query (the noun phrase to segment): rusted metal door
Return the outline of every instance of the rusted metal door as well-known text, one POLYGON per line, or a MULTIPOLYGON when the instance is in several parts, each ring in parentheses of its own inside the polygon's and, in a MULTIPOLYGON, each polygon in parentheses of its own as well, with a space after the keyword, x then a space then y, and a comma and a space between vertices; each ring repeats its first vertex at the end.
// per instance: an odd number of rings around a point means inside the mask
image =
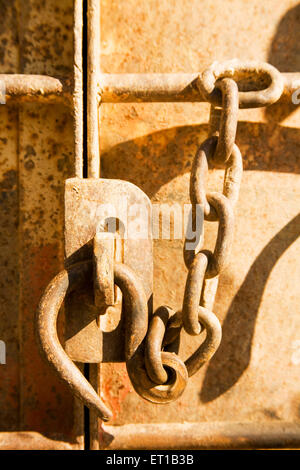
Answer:
MULTIPOLYGON (((1 70, 3 74, 40 74, 44 76, 1 76, 6 88, 6 105, 0 105, 2 115, 1 144, 2 253, 0 339, 6 344, 6 364, 0 365, 0 431, 0 448, 16 448, 171 449, 300 447, 299 402, 300 327, 299 312, 299 174, 298 158, 300 117, 298 107, 291 101, 300 69, 299 38, 300 9, 297 1, 256 0, 138 1, 29 1, 3 2, 2 55, 1 70), (278 102, 269 108, 240 109, 236 142, 242 152, 244 171, 239 200, 235 209, 235 233, 229 265, 220 276, 214 311, 222 324, 222 342, 214 357, 190 379, 183 395, 174 402, 162 405, 147 402, 135 393, 118 351, 124 347, 117 328, 118 313, 107 312, 99 322, 86 320, 93 317, 92 292, 87 292, 78 299, 75 292, 66 306, 66 314, 59 317, 59 336, 68 353, 93 385, 114 416, 106 425, 92 411, 84 413, 83 406, 40 357, 34 335, 35 312, 46 285, 64 266, 64 222, 64 180, 73 177, 98 177, 101 159, 101 178, 126 180, 138 186, 153 203, 189 204, 189 180, 193 158, 200 144, 207 138, 210 106, 192 85, 198 74, 215 61, 223 62, 232 58, 269 62, 284 75, 284 94, 278 102), (70 316, 72 311, 93 329, 70 332, 70 316), (91 354, 90 345, 101 348, 100 360, 79 360, 76 354, 91 354)), ((153 254, 153 306, 169 305, 175 310, 181 310, 187 271, 183 259, 183 239, 155 239, 153 254)), ((182 333, 179 354, 184 360, 197 349, 203 338, 182 333)), ((215 168, 209 171, 209 190, 219 191, 224 170, 215 168)), ((205 221, 205 244, 210 249, 216 237, 216 225, 205 221)), ((142 258, 136 269, 152 280, 150 264, 142 258)), ((73 225, 74 240, 66 239, 67 257, 81 237, 73 225)), ((74 193, 82 189, 68 180, 74 193)))
POLYGON ((1 303, 0 339, 6 343, 6 364, 0 364, 0 398, 1 402, 0 421, 0 449, 32 448, 51 449, 73 448, 82 445, 82 433, 74 430, 79 415, 75 412, 74 401, 64 384, 60 383, 40 357, 34 336, 34 317, 39 298, 47 282, 63 265, 63 181, 73 173, 74 157, 74 137, 71 92, 74 65, 73 42, 74 38, 73 25, 74 8, 73 1, 5 1, 1 1, 1 74, 26 74, 24 75, 2 75, 6 90, 6 104, 0 105, 1 121, 1 303), (58 77, 65 77, 64 86, 58 77), (33 77, 27 74, 43 75, 33 77))

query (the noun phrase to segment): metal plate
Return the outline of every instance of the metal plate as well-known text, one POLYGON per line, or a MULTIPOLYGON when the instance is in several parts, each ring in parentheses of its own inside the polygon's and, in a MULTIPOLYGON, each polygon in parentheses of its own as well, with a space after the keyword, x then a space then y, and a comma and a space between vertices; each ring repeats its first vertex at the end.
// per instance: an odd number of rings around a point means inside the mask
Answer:
MULTIPOLYGON (((146 227, 147 233, 143 230, 136 234, 139 238, 135 238, 132 224, 136 222, 136 210, 146 210, 150 221, 151 209, 151 204, 147 196, 137 187, 129 182, 117 180, 72 178, 67 180, 65 186, 65 248, 66 266, 92 256, 92 243, 97 227, 107 221, 111 230, 114 224, 112 219, 119 219, 121 228, 119 232, 121 248, 119 247, 120 256, 118 260, 130 266, 142 280, 151 311, 153 270, 152 261, 152 243, 150 225, 146 227), (126 238, 121 235, 122 231, 128 232, 126 238)), ((121 313, 122 308, 120 295, 115 306, 108 308, 99 321, 100 308, 94 306, 92 280, 84 291, 72 293, 67 301, 66 324, 66 352, 74 361, 91 363, 106 362, 119 362, 124 360, 123 353, 123 333, 121 313)))

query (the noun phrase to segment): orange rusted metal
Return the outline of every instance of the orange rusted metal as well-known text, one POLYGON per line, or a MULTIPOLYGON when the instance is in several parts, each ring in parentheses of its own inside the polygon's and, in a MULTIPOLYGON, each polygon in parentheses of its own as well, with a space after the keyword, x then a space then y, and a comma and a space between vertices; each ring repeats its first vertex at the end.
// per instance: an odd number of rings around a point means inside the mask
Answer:
MULTIPOLYGON (((43 13, 39 14, 39 2, 32 0, 25 3, 15 1, 3 3, 1 30, 1 55, 0 72, 6 88, 6 104, 0 106, 1 120, 1 146, 0 150, 2 214, 1 249, 1 283, 0 292, 2 308, 0 318, 0 336, 7 346, 7 363, 0 366, 0 399, 1 403, 0 420, 0 448, 38 447, 43 448, 78 448, 82 443, 81 411, 67 390, 40 360, 33 329, 34 312, 43 289, 54 273, 61 269, 62 239, 61 231, 63 182, 65 178, 74 174, 74 147, 73 120, 70 110, 72 95, 73 50, 73 1, 67 1, 61 4, 52 0, 43 6, 43 13), (21 433, 28 429, 32 434, 21 433), (5 431, 13 432, 7 436, 5 431), (59 77, 70 77, 65 80, 59 77)), ((60 336, 63 332, 64 326, 61 320, 59 328, 60 336)))

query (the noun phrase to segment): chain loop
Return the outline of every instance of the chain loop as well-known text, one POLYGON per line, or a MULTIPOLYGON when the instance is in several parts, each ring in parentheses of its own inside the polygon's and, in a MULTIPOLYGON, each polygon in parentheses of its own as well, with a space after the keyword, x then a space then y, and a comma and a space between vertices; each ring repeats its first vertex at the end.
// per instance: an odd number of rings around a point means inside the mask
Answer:
POLYGON ((198 307, 200 303, 203 284, 206 271, 211 253, 207 253, 200 251, 195 257, 189 269, 186 282, 183 303, 182 312, 183 324, 186 332, 191 335, 196 335, 200 334, 201 328, 198 321, 198 307))
MULTIPOLYGON (((204 215, 205 220, 216 221, 218 218, 215 208, 210 205, 206 196, 206 182, 208 170, 208 163, 213 161, 213 157, 216 151, 218 139, 216 136, 212 136, 203 142, 196 153, 192 166, 190 180, 190 195, 191 203, 195 205, 197 204, 203 207, 204 215)), ((223 188, 223 193, 231 202, 233 206, 236 204, 238 197, 242 175, 242 157, 239 149, 235 143, 230 156, 226 163, 225 178, 223 188)))
POLYGON ((221 341, 222 333, 222 329, 219 321, 217 317, 214 313, 204 307, 198 306, 198 322, 205 328, 206 332, 206 336, 205 340, 195 352, 185 362, 189 377, 195 374, 206 362, 212 358, 219 346, 221 341))
POLYGON ((203 209, 205 220, 217 220, 217 215, 214 209, 209 204, 206 197, 206 188, 205 183, 207 178, 208 168, 208 161, 211 160, 216 150, 218 137, 214 136, 207 139, 202 143, 197 151, 192 164, 190 179, 190 198, 192 205, 199 204, 203 209))
POLYGON ((253 61, 241 61, 237 59, 231 60, 220 63, 216 61, 200 75, 197 83, 199 90, 207 101, 216 105, 221 105, 221 97, 219 92, 215 88, 216 80, 221 78, 230 77, 237 81, 246 77, 250 77, 254 75, 257 83, 261 82, 263 77, 267 76, 270 82, 269 86, 263 90, 247 91, 239 91, 239 108, 252 108, 268 106, 276 102, 282 94, 283 90, 283 79, 279 71, 274 67, 268 63, 253 61))
POLYGON ((138 380, 132 382, 133 385, 137 393, 149 402, 163 404, 168 403, 177 399, 181 396, 185 389, 188 381, 188 373, 185 365, 181 359, 176 354, 163 351, 160 352, 162 364, 162 367, 166 367, 169 371, 167 383, 157 384, 152 381, 147 374, 144 363, 144 358, 140 355, 133 365, 128 369, 128 373, 131 369, 131 382, 133 369, 135 370, 135 375, 138 376, 138 380))
POLYGON ((172 309, 166 306, 162 306, 157 309, 150 322, 146 340, 145 351, 145 363, 147 370, 147 372, 152 381, 158 384, 164 384, 168 379, 168 374, 163 366, 161 354, 162 346, 165 334, 166 326, 171 317, 174 313, 172 309))
POLYGON ((243 162, 241 153, 237 145, 235 143, 231 155, 226 163, 225 175, 223 185, 223 194, 231 203, 233 209, 234 209, 239 197, 239 194, 242 177, 243 169, 243 162))
POLYGON ((208 202, 214 207, 218 214, 218 218, 219 222, 217 238, 213 254, 210 257, 208 267, 206 273, 206 277, 211 278, 217 276, 226 265, 233 238, 234 218, 232 204, 228 198, 220 193, 212 192, 207 195, 208 202))
POLYGON ((234 217, 231 202, 223 195, 215 192, 208 194, 208 201, 217 210, 219 221, 218 233, 215 248, 213 253, 206 251, 200 251, 195 257, 189 268, 185 289, 182 312, 183 312, 183 321, 184 327, 188 334, 193 335, 197 335, 201 332, 198 322, 198 315, 197 310, 200 303, 204 278, 211 278, 217 276, 225 266, 228 259, 229 251, 231 246, 233 235, 233 223, 234 217))
POLYGON ((188 377, 185 365, 178 356, 168 352, 162 352, 161 355, 162 364, 170 370, 170 374, 162 385, 158 385, 148 376, 145 364, 144 341, 148 327, 148 309, 146 296, 142 284, 129 267, 118 263, 115 267, 115 279, 116 283, 120 288, 123 294, 125 309, 125 356, 127 371, 132 384, 135 390, 144 398, 149 401, 156 403, 167 403, 176 399, 184 392, 188 377))
MULTIPOLYGON (((148 357, 148 363, 152 370, 153 375, 152 380, 161 381, 162 379, 161 373, 164 369, 164 364, 163 360, 164 354, 171 354, 163 352, 161 347, 172 343, 180 333, 182 326, 182 320, 183 316, 180 311, 175 314, 169 307, 161 306, 154 314, 149 327, 149 334, 151 338, 158 336, 159 341, 146 341, 145 357, 148 357)), ((220 345, 222 335, 222 331, 220 323, 218 319, 214 313, 204 307, 198 306, 197 311, 197 319, 200 326, 201 324, 201 330, 204 328, 206 332, 206 338, 196 351, 184 362, 188 377, 193 375, 209 360, 210 360, 220 345)), ((179 357, 173 353, 174 359, 179 357)))

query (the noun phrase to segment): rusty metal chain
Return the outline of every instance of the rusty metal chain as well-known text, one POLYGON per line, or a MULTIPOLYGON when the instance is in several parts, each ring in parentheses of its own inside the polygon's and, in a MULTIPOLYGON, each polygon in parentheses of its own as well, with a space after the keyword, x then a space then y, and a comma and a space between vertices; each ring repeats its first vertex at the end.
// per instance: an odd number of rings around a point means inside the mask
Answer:
MULTIPOLYGON (((218 221, 218 234, 213 252, 202 249, 203 237, 195 237, 201 240, 196 249, 187 250, 188 239, 184 244, 184 258, 188 271, 185 288, 182 310, 175 313, 170 307, 162 306, 154 313, 149 326, 145 346, 145 364, 148 375, 154 383, 162 385, 177 380, 168 374, 163 362, 164 349, 169 348, 179 336, 182 328, 190 335, 199 335, 204 329, 207 336, 200 346, 184 363, 189 377, 196 373, 215 353, 220 344, 222 333, 220 322, 212 310, 218 282, 218 277, 228 262, 233 239, 234 223, 234 208, 238 199, 243 169, 241 152, 235 143, 239 108, 261 107, 271 104, 279 99, 283 90, 283 83, 280 73, 269 64, 234 60, 220 64, 216 63, 203 72, 198 81, 199 90, 211 104, 211 124, 219 130, 212 129, 212 136, 206 139, 200 146, 193 161, 190 179, 190 198, 193 209, 193 220, 196 213, 195 208, 197 204, 202 208, 205 221, 218 221), (209 164, 213 168, 225 168, 223 187, 223 193, 206 191, 206 182, 209 164), (259 82, 267 77, 270 83, 264 90, 238 91, 237 80, 255 74, 255 82, 259 82)), ((184 391, 182 387, 180 394, 184 391)))

